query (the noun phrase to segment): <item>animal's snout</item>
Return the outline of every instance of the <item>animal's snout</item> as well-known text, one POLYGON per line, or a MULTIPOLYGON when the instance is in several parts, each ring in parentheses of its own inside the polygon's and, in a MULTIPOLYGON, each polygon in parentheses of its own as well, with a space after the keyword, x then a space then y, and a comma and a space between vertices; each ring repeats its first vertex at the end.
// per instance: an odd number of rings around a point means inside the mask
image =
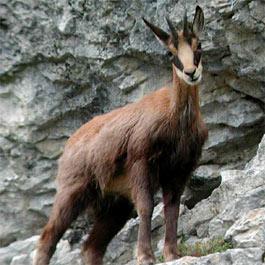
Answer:
POLYGON ((193 79, 194 76, 196 71, 196 68, 191 68, 193 69, 186 69, 185 68, 184 73, 192 79, 193 79))

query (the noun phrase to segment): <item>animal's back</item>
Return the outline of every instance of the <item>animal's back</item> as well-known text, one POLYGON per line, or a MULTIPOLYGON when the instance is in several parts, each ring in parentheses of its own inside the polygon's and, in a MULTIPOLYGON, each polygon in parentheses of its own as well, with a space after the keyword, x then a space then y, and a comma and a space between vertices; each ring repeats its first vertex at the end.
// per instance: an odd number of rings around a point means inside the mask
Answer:
POLYGON ((111 186, 115 187, 123 185, 124 181, 120 176, 126 177, 125 166, 128 156, 134 156, 134 159, 137 159, 137 153, 141 152, 144 147, 141 143, 146 142, 147 131, 152 130, 153 124, 156 124, 156 120, 161 118, 168 107, 169 101, 169 88, 163 88, 145 96, 139 101, 114 110, 105 114, 97 116, 79 128, 67 141, 64 152, 59 162, 59 169, 58 180, 59 184, 75 180, 82 177, 92 177, 96 179, 102 189, 111 189, 111 186), (120 184, 116 185, 117 180, 120 184))
MULTIPOLYGON (((127 123, 138 118, 142 111, 156 111, 160 108, 160 112, 166 111, 169 101, 170 88, 164 87, 143 97, 140 101, 126 105, 126 106, 118 108, 110 112, 105 114, 99 115, 95 117, 83 125, 72 134, 66 143, 66 149, 82 141, 87 142, 95 137, 105 127, 111 127, 115 121, 119 121, 123 120, 122 124, 127 123)), ((118 132, 119 130, 116 125, 112 127, 118 132)))

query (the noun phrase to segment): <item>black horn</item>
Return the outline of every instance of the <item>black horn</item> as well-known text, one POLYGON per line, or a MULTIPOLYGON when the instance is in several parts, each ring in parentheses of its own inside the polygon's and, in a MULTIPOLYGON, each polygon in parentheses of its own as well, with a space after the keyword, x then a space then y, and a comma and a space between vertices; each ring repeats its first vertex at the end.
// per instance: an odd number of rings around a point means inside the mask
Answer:
POLYGON ((187 16, 187 11, 185 10, 183 21, 183 33, 185 37, 188 37, 189 33, 188 23, 187 16))
POLYGON ((170 21, 169 17, 166 17, 166 20, 170 30, 172 34, 173 39, 173 43, 176 49, 178 46, 178 36, 176 30, 176 29, 173 24, 171 20, 170 21))
POLYGON ((157 37, 157 38, 165 44, 167 44, 167 43, 169 39, 169 35, 168 33, 164 31, 160 28, 154 25, 148 21, 143 17, 142 18, 144 22, 151 30, 157 37))

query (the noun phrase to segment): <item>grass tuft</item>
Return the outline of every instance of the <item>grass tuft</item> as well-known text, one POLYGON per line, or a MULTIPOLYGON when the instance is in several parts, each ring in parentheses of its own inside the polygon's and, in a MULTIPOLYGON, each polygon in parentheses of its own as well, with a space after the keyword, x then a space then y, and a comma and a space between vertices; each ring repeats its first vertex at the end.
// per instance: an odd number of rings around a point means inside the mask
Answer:
MULTIPOLYGON (((188 244, 185 239, 181 241, 178 245, 178 253, 181 257, 186 256, 190 256, 199 257, 208 255, 214 253, 219 252, 223 252, 229 249, 233 248, 232 244, 228 242, 225 241, 224 238, 220 237, 216 237, 205 242, 197 242, 194 244, 188 244)), ((162 263, 164 260, 163 256, 158 256, 158 261, 162 263)))
POLYGON ((194 244, 190 245, 183 241, 179 244, 178 248, 180 256, 193 256, 197 257, 204 256, 214 253, 219 252, 223 252, 233 247, 231 243, 227 242, 221 237, 217 237, 207 241, 208 242, 197 242, 194 244))

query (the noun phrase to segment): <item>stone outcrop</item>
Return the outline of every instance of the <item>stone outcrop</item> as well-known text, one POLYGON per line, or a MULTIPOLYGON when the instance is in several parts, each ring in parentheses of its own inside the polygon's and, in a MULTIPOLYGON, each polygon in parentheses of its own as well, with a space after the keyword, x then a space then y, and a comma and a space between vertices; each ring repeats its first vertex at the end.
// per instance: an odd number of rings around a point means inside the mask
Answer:
POLYGON ((254 248, 251 248, 247 249, 234 249, 228 250, 222 253, 217 253, 198 258, 192 257, 186 257, 172 262, 162 263, 165 265, 217 265, 215 264, 222 265, 231 265, 235 264, 246 265, 260 265, 265 264, 262 262, 262 258, 263 252, 259 249, 254 248))

